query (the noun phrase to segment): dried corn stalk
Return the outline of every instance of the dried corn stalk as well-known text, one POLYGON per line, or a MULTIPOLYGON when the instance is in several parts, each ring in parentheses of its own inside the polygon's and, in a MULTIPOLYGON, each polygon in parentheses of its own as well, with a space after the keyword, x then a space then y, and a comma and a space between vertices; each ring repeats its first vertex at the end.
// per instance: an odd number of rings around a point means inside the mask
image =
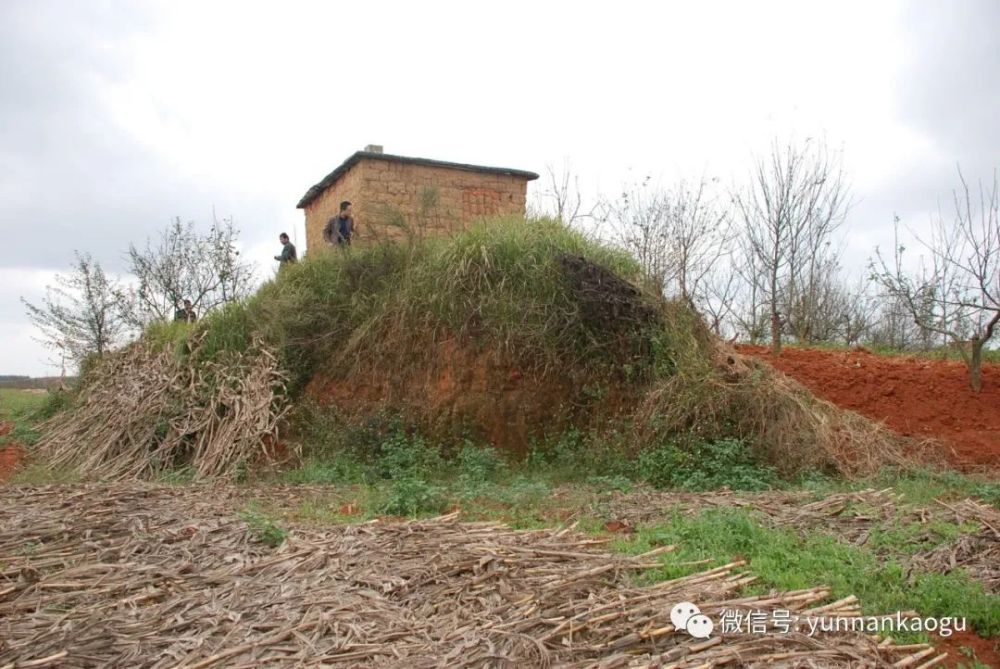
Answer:
POLYGON ((629 556, 607 550, 608 538, 585 536, 568 529, 516 530, 495 522, 459 523, 455 514, 427 520, 313 527, 288 524, 288 539, 278 548, 268 548, 233 511, 246 495, 270 495, 268 490, 217 485, 176 487, 130 484, 0 488, 0 669, 29 666, 88 667, 398 667, 645 667, 792 668, 928 667, 946 657, 925 644, 899 645, 852 632, 718 633, 703 641, 672 627, 669 610, 680 601, 694 602, 716 620, 723 610, 786 610, 797 616, 858 616, 861 607, 855 596, 833 600, 829 587, 746 595, 741 589, 755 579, 740 560, 643 587, 635 575, 662 566, 659 556, 675 548, 663 545, 644 555, 629 556))
POLYGON ((37 445, 40 456, 53 468, 72 468, 83 475, 115 480, 151 478, 167 470, 188 466, 198 478, 232 477, 244 464, 269 454, 269 446, 276 443, 278 422, 287 408, 284 391, 285 379, 273 354, 258 343, 245 353, 231 353, 216 361, 196 364, 169 351, 156 351, 141 342, 110 356, 88 375, 75 406, 43 425, 43 436, 37 445))

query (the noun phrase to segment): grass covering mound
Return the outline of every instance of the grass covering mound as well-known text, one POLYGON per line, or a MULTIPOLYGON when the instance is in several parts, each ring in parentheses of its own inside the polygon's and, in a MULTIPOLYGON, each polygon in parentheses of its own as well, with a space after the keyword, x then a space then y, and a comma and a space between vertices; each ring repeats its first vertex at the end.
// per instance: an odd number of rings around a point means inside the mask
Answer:
POLYGON ((274 353, 287 383, 284 391, 293 403, 322 405, 347 426, 362 424, 377 415, 396 415, 435 441, 485 441, 523 454, 538 440, 571 429, 612 438, 624 459, 667 442, 693 445, 733 438, 749 443, 756 457, 786 474, 813 468, 844 473, 872 472, 885 463, 903 460, 897 438, 858 416, 839 411, 765 365, 743 359, 717 342, 688 303, 664 298, 632 258, 591 241, 559 223, 512 218, 488 221, 463 234, 411 244, 385 244, 341 250, 314 249, 304 261, 284 269, 245 303, 232 304, 195 324, 160 324, 147 330, 142 344, 156 350, 170 350, 196 368, 264 346, 274 353))
POLYGON ((436 438, 484 438, 492 443, 523 452, 532 438, 573 425, 591 427, 630 413, 651 381, 682 368, 710 371, 712 344, 697 315, 684 303, 663 300, 630 257, 601 246, 555 222, 509 219, 487 222, 462 235, 411 245, 385 245, 319 253, 284 271, 243 308, 234 307, 209 321, 204 347, 244 345, 260 332, 278 347, 292 378, 293 393, 305 394, 353 418, 381 411, 398 412, 436 438))
POLYGON ((631 257, 593 242, 557 222, 512 218, 485 222, 466 233, 410 245, 383 245, 312 253, 308 259, 281 272, 247 304, 234 306, 206 320, 202 354, 248 345, 259 334, 276 347, 291 378, 291 394, 319 400, 350 422, 386 412, 400 414, 433 438, 478 438, 523 453, 534 439, 566 429, 613 430, 626 454, 677 439, 700 443, 732 437, 747 440, 762 459, 788 473, 814 468, 850 473, 875 471, 885 463, 904 460, 896 437, 867 420, 836 409, 769 368, 724 349, 686 302, 664 299, 631 257))
POLYGON ((506 219, 486 223, 462 235, 407 246, 392 244, 353 248, 346 252, 323 249, 311 253, 308 259, 283 271, 245 305, 234 305, 209 317, 201 325, 208 330, 199 354, 211 357, 216 351, 247 347, 257 333, 279 347, 296 391, 302 389, 321 368, 326 374, 351 373, 392 364, 401 376, 437 357, 434 347, 443 343, 516 361, 523 372, 649 374, 659 361, 674 366, 680 356, 705 361, 710 339, 694 337, 698 317, 685 306, 659 299, 632 258, 596 244, 555 222, 506 219), (664 331, 664 323, 677 325, 664 331))

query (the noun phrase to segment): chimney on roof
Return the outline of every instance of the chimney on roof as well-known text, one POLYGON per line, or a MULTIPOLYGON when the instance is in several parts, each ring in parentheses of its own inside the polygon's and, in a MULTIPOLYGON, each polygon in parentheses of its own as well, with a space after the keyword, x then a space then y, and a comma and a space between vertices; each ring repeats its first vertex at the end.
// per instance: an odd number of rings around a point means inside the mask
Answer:
POLYGON ((364 151, 368 153, 372 153, 383 154, 383 145, 378 145, 370 144, 364 147, 364 151))

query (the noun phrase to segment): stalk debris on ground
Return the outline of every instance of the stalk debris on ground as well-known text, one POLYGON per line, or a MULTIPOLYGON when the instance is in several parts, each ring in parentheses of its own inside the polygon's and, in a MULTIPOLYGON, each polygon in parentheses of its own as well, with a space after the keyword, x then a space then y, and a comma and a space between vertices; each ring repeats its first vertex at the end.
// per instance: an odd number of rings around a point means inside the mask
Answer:
POLYGON ((785 609, 801 615, 852 616, 860 613, 854 596, 831 602, 825 587, 744 597, 737 592, 755 578, 739 571, 740 561, 640 588, 631 576, 659 566, 658 556, 674 549, 664 545, 636 557, 609 552, 603 540, 569 530, 515 531, 499 523, 460 523, 454 514, 423 521, 381 522, 317 529, 293 526, 278 549, 260 542, 230 507, 243 494, 235 488, 122 484, 4 488, 0 513, 0 667, 41 666, 84 667, 112 665, 141 667, 300 666, 303 662, 353 666, 417 666, 732 667, 756 664, 778 667, 930 666, 944 658, 927 645, 896 645, 857 633, 740 635, 719 633, 699 640, 671 626, 669 611, 679 601, 696 602, 707 615, 717 617, 723 609, 785 609))

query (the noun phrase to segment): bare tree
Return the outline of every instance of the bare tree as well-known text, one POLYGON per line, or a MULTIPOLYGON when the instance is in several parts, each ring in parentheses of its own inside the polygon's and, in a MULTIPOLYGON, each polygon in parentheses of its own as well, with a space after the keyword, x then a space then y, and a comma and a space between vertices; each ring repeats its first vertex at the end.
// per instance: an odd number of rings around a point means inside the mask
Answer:
POLYGON ((871 283, 869 277, 861 277, 853 288, 841 283, 832 311, 838 315, 839 334, 844 343, 849 346, 857 346, 872 336, 872 331, 879 319, 879 299, 871 289, 871 283))
POLYGON ((731 336, 735 337, 739 335, 738 319, 736 318, 737 298, 742 287, 742 279, 737 267, 737 260, 730 255, 727 261, 717 262, 706 276, 703 283, 704 297, 701 307, 709 326, 717 336, 731 336))
POLYGON ((76 252, 71 274, 55 276, 55 286, 48 286, 41 304, 35 305, 22 298, 29 320, 42 331, 41 343, 56 352, 62 362, 68 359, 77 365, 90 355, 102 355, 124 341, 131 332, 122 309, 122 287, 112 278, 107 276, 98 262, 89 255, 76 252))
POLYGON ((616 200, 602 200, 595 216, 599 222, 598 236, 605 238, 629 252, 639 263, 645 272, 657 281, 662 292, 666 290, 668 278, 671 273, 669 251, 670 222, 669 217, 670 205, 668 195, 662 190, 651 185, 651 177, 647 176, 637 184, 625 187, 616 200))
POLYGON ((835 251, 831 242, 817 243, 807 236, 801 251, 790 258, 790 276, 782 291, 780 312, 784 315, 785 333, 793 337, 799 343, 829 342, 837 338, 841 321, 841 304, 845 289, 840 273, 839 251, 835 251))
POLYGON ((919 273, 907 273, 903 266, 904 246, 898 242, 898 233, 891 266, 878 249, 872 265, 873 277, 894 297, 901 301, 920 328, 949 338, 959 350, 969 369, 970 386, 978 393, 982 386, 982 350, 993 336, 1000 321, 1000 190, 996 173, 988 189, 981 181, 975 196, 959 169, 960 188, 953 192, 955 215, 949 220, 939 216, 934 223, 929 241, 916 239, 929 253, 929 267, 919 273))
POLYGON ((178 217, 162 232, 156 243, 148 239, 144 250, 130 244, 128 256, 137 284, 131 295, 131 319, 137 325, 171 318, 178 301, 189 298, 198 311, 207 312, 223 304, 246 298, 254 288, 252 267, 240 259, 237 245, 239 234, 231 219, 215 220, 206 233, 200 233, 192 222, 183 225, 178 217))
POLYGON ((734 323, 735 332, 738 337, 752 344, 758 344, 764 341, 768 330, 767 303, 765 298, 766 282, 761 261, 750 242, 749 235, 743 234, 736 238, 735 250, 731 257, 732 269, 736 276, 736 287, 730 297, 732 305, 729 311, 734 323))
POLYGON ((567 225, 571 225, 580 221, 591 218, 594 212, 594 207, 585 210, 579 182, 579 176, 574 173, 569 160, 565 158, 561 170, 557 170, 552 164, 546 165, 546 184, 543 190, 538 193, 538 203, 536 213, 543 214, 547 213, 557 218, 567 225))
POLYGON ((869 333, 868 340, 872 345, 897 350, 907 350, 921 347, 921 337, 923 332, 918 326, 910 313, 905 301, 898 296, 891 295, 884 291, 876 296, 877 301, 877 312, 869 333))
POLYGON ((813 282, 819 270, 817 257, 829 243, 832 234, 844 219, 848 204, 847 187, 839 160, 831 157, 824 144, 815 140, 807 140, 801 145, 789 143, 783 147, 774 141, 769 156, 756 158, 749 185, 735 194, 734 199, 742 218, 750 249, 763 275, 762 289, 769 308, 771 346, 775 354, 780 354, 783 327, 787 321, 787 314, 782 313, 782 303, 791 304, 812 299, 813 282))
POLYGON ((613 241, 630 252, 650 275, 657 279, 664 293, 676 295, 705 310, 711 309, 718 316, 718 291, 724 285, 710 280, 719 260, 728 254, 727 249, 732 238, 729 212, 719 202, 711 188, 718 181, 703 179, 694 185, 681 180, 669 191, 651 185, 648 177, 638 185, 625 189, 617 200, 601 203, 598 217, 613 241))
POLYGON ((704 302, 706 280, 722 257, 729 255, 728 247, 732 238, 732 230, 730 212, 719 204, 718 198, 711 192, 711 187, 719 181, 702 179, 694 185, 684 181, 679 182, 671 192, 669 215, 670 227, 668 236, 669 252, 673 267, 672 281, 681 297, 692 302, 704 302))

